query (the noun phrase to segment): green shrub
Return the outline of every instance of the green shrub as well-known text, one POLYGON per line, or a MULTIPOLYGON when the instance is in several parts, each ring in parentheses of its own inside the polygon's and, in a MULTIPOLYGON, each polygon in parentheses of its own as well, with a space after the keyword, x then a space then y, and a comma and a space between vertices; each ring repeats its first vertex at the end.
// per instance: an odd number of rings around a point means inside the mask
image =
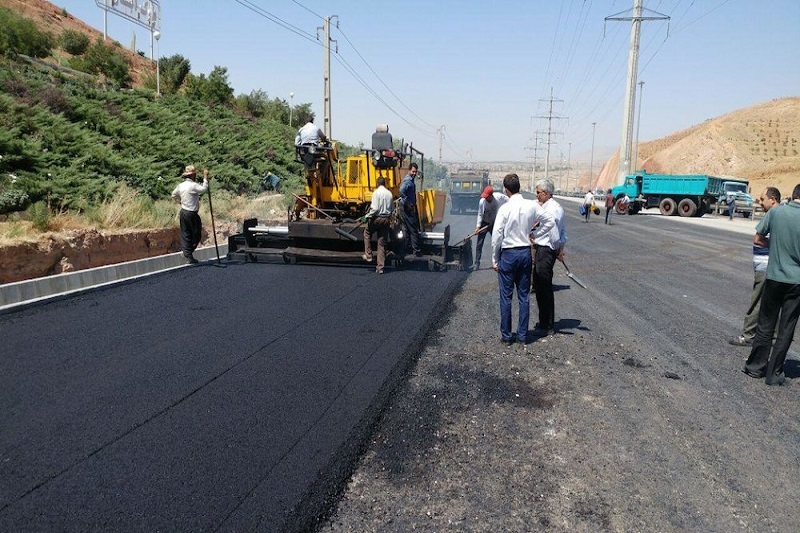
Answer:
POLYGON ((129 68, 128 60, 118 51, 111 46, 107 45, 99 38, 94 44, 90 46, 84 56, 77 56, 70 59, 69 64, 73 69, 92 74, 103 74, 119 86, 127 86, 130 81, 129 68))
POLYGON ((38 201, 30 206, 28 209, 28 215, 34 227, 41 231, 45 231, 48 229, 51 216, 50 210, 44 201, 38 201))
POLYGON ((63 32, 60 38, 60 44, 63 49, 70 54, 75 55, 81 55, 86 53, 90 43, 90 39, 87 34, 73 30, 68 29, 63 32))
POLYGON ((40 31, 32 20, 18 15, 9 9, 0 7, 0 54, 12 57, 19 53, 40 58, 46 57, 51 54, 53 45, 53 38, 51 34, 40 31))
POLYGON ((24 191, 14 188, 12 189, 7 189, 0 192, 0 215, 4 215, 10 213, 18 211, 22 211, 26 209, 30 203, 28 195, 24 191))

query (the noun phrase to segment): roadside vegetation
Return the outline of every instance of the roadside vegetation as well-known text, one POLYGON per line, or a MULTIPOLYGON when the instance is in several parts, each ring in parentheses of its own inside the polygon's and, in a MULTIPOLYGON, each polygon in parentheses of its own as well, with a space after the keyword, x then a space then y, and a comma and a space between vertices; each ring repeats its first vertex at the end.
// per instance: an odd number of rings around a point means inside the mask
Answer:
MULTIPOLYGON (((259 90, 235 96, 224 67, 216 66, 209 75, 192 73, 190 61, 179 54, 159 59, 161 97, 156 95, 155 71, 145 74, 140 85, 132 86, 128 52, 117 43, 106 43, 70 29, 57 36, 38 30, 34 22, 0 7, 0 222, 0 241, 13 240, 27 234, 84 227, 103 229, 165 228, 175 223, 175 208, 169 196, 186 164, 211 170, 215 217, 233 221, 253 210, 246 206, 264 192, 267 172, 279 176, 281 193, 302 191, 301 165, 294 161, 293 139, 297 128, 314 115, 308 102, 292 108, 294 127, 289 127, 289 103, 259 90)), ((340 158, 360 152, 361 147, 340 145, 340 158)), ((442 171, 426 160, 430 176, 442 171)))

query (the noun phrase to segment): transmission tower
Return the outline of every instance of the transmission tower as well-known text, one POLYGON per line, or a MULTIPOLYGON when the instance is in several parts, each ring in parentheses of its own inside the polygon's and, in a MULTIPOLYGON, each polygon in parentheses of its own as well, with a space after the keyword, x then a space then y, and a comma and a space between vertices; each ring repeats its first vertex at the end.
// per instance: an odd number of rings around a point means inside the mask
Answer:
POLYGON ((641 21, 670 20, 669 16, 647 9, 643 8, 643 0, 634 0, 633 16, 619 16, 630 11, 628 10, 606 17, 605 21, 632 21, 628 65, 628 71, 625 102, 623 113, 622 143, 620 149, 620 160, 617 183, 622 183, 625 175, 630 174, 632 164, 631 153, 634 119, 634 111, 636 95, 636 87, 638 75, 638 61, 641 26, 641 21), (643 16, 643 10, 654 14, 647 16, 643 16))
POLYGON ((438 159, 440 164, 441 164, 442 158, 442 153, 443 141, 444 137, 445 125, 441 125, 437 130, 437 132, 439 136, 439 146, 438 159))
POLYGON ((549 171, 550 149, 551 144, 555 144, 551 137, 562 133, 552 131, 552 120, 559 120, 567 118, 555 114, 553 111, 554 102, 562 102, 564 101, 553 97, 553 90, 551 86, 551 93, 549 98, 545 99, 540 99, 540 101, 548 102, 548 114, 546 115, 534 117, 541 119, 547 119, 547 132, 546 143, 547 147, 545 165, 545 179, 549 179, 549 171))

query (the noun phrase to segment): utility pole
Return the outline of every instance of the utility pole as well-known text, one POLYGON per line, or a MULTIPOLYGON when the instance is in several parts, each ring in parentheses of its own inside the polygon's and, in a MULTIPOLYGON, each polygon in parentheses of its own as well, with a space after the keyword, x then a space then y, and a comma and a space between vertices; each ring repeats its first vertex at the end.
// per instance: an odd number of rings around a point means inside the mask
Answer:
POLYGON ((554 143, 551 139, 553 135, 558 134, 558 132, 552 132, 552 122, 555 118, 557 120, 567 118, 559 116, 553 114, 553 106, 554 102, 563 102, 563 100, 553 98, 553 90, 551 86, 551 93, 549 99, 543 99, 539 100, 549 102, 549 110, 547 116, 538 116, 535 118, 543 119, 547 119, 548 123, 547 134, 547 148, 545 166, 545 179, 549 178, 550 145, 554 143))
POLYGON ((439 146, 438 159, 440 164, 441 164, 442 158, 442 152, 444 133, 445 129, 445 125, 441 125, 437 130, 437 132, 439 136, 439 146))
MULTIPOLYGON (((317 37, 319 40, 319 29, 323 30, 324 36, 324 100, 323 104, 324 114, 324 121, 323 132, 328 139, 332 139, 331 114, 331 97, 330 74, 330 64, 331 42, 337 42, 330 38, 330 27, 331 19, 335 19, 335 24, 338 29, 338 15, 329 16, 324 19, 324 25, 318 29, 317 37)), ((338 54, 338 42, 336 51, 338 54)))
POLYGON ((533 151, 533 163, 532 172, 529 184, 529 190, 532 191, 534 190, 535 180, 535 175, 537 162, 538 158, 537 155, 539 148, 539 131, 534 132, 533 146, 525 146, 524 149, 533 151))
MULTIPOLYGON (((568 150, 567 171, 567 179, 566 177, 567 188, 569 185, 569 183, 571 171, 571 147, 572 143, 570 141, 568 144, 568 150)), ((560 187, 563 191, 563 184, 560 183, 560 187)))
POLYGON ((617 183, 622 183, 624 176, 631 173, 631 149, 633 133, 633 116, 635 104, 635 95, 638 72, 638 61, 641 26, 641 21, 664 20, 670 20, 669 16, 643 8, 643 0, 634 0, 633 16, 619 16, 628 11, 622 12, 606 17, 605 21, 632 21, 628 62, 628 73, 624 108, 623 113, 622 143, 620 149, 620 159, 617 183), (643 16, 643 11, 655 13, 651 16, 643 16))
POLYGON ((639 135, 641 120, 642 94, 643 89, 644 81, 639 81, 639 103, 636 134, 635 149, 633 159, 633 171, 637 170, 638 162, 639 135))
MULTIPOLYGON (((593 122, 592 125, 593 129, 592 138, 591 154, 590 161, 589 188, 591 189, 593 180, 593 158, 594 152, 595 138, 596 122, 593 122)), ((577 186, 577 181, 576 184, 577 186)))

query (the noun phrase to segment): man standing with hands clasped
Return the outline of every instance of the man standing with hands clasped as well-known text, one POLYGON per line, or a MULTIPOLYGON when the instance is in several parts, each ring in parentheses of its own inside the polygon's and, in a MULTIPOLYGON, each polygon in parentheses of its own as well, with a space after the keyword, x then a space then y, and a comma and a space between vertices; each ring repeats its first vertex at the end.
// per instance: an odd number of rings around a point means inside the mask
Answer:
POLYGON ((782 368, 788 351, 791 345, 800 312, 800 183, 793 190, 792 201, 787 204, 770 209, 756 227, 754 243, 769 248, 769 257, 757 326, 750 355, 743 369, 746 374, 755 378, 765 378, 766 385, 788 385, 782 368), (772 340, 777 324, 777 334, 773 345, 772 340))
POLYGON ((182 175, 184 179, 171 193, 172 198, 181 205, 179 216, 181 232, 181 245, 183 254, 189 264, 194 264, 199 261, 192 255, 201 241, 202 223, 199 214, 199 197, 208 190, 208 169, 203 169, 203 185, 196 183, 196 168, 192 165, 187 165, 182 175))
POLYGON ((553 271, 556 260, 560 258, 563 260, 564 248, 567 239, 564 223, 564 210, 553 197, 554 185, 548 178, 537 181, 535 190, 537 201, 545 211, 553 216, 555 224, 549 231, 542 231, 541 227, 537 226, 534 231, 533 240, 533 281, 538 309, 538 321, 534 333, 540 336, 551 335, 555 334, 554 326, 555 320, 554 311, 553 271))
POLYGON ((529 291, 532 261, 531 257, 530 234, 537 222, 541 233, 549 232, 555 225, 554 217, 535 202, 524 198, 519 194, 520 188, 519 177, 513 173, 505 176, 503 182, 504 192, 510 199, 498 209, 492 236, 493 269, 498 272, 501 321, 500 319, 501 342, 510 347, 515 341, 511 327, 511 318, 513 290, 516 286, 519 305, 519 316, 516 341, 526 343, 529 323, 529 291))
POLYGON ((475 232, 477 236, 476 251, 473 270, 479 270, 482 255, 482 251, 487 234, 491 235, 493 231, 494 225, 499 207, 508 201, 508 197, 501 193, 495 193, 491 186, 487 186, 483 191, 479 202, 477 219, 475 232))

